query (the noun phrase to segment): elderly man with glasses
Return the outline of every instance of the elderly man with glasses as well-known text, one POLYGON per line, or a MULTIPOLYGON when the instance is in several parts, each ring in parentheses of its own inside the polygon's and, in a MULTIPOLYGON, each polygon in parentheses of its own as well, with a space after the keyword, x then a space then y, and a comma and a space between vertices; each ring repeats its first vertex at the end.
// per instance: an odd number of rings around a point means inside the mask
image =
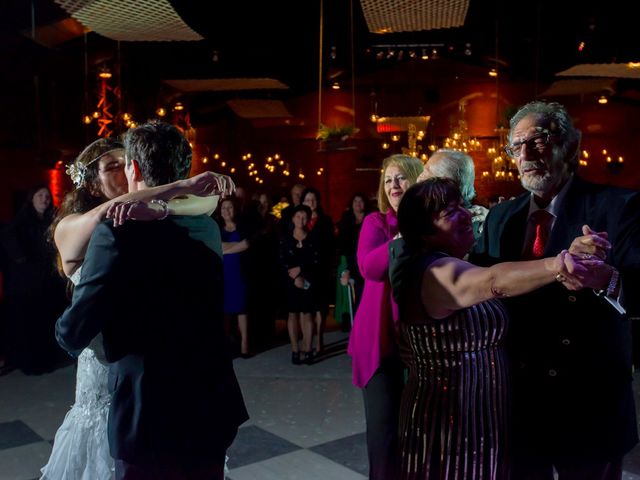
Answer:
POLYGON ((564 287, 562 275, 557 276, 558 282, 523 296, 504 300, 511 319, 508 346, 512 367, 513 387, 512 478, 520 480, 551 480, 556 469, 559 480, 622 479, 622 458, 638 441, 632 386, 632 368, 630 319, 639 315, 640 306, 637 289, 640 284, 640 197, 637 192, 588 183, 576 175, 581 137, 564 107, 556 103, 532 102, 521 108, 511 120, 509 142, 505 150, 517 163, 523 186, 528 192, 515 199, 496 205, 487 216, 481 238, 471 261, 484 265, 554 255, 571 245, 570 252, 592 260, 597 272, 584 290, 570 291, 564 287))

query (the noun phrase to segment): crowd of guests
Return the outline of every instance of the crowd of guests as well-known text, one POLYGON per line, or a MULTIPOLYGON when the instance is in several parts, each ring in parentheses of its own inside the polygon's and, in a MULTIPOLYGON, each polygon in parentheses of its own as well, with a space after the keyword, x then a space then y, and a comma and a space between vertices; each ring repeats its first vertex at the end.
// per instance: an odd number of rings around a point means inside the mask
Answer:
MULTIPOLYGON (((588 183, 576 174, 581 137, 564 107, 556 103, 531 102, 512 117, 506 152, 517 164, 525 194, 507 201, 497 197, 489 208, 475 204, 473 159, 463 152, 440 149, 426 163, 407 155, 393 155, 383 160, 376 199, 356 192, 336 225, 323 209, 320 191, 300 184, 292 186, 286 207, 276 216, 270 195, 261 191, 249 198, 240 186, 216 203, 192 196, 210 194, 211 176, 145 189, 144 195, 126 194, 121 176, 123 145, 111 140, 98 140, 81 154, 77 163, 85 166, 75 194, 67 199, 54 223, 49 189, 38 186, 3 235, 5 359, 26 373, 42 373, 52 368, 60 351, 49 334, 65 305, 63 282, 53 269, 55 252, 48 236, 53 230, 63 273, 71 278, 81 265, 89 240, 98 223, 107 216, 115 221, 164 219, 169 215, 211 214, 219 223, 223 269, 225 329, 244 359, 273 339, 276 318, 286 321, 293 365, 313 364, 324 351, 323 337, 330 305, 335 305, 334 318, 350 331, 348 352, 352 360, 353 384, 363 392, 370 479, 515 480, 552 480, 555 470, 558 480, 621 480, 623 457, 638 441, 631 381, 632 363, 631 318, 637 318, 640 305, 633 291, 640 279, 640 197, 636 192, 588 183)), ((215 190, 225 194, 234 189, 217 186, 215 190)))

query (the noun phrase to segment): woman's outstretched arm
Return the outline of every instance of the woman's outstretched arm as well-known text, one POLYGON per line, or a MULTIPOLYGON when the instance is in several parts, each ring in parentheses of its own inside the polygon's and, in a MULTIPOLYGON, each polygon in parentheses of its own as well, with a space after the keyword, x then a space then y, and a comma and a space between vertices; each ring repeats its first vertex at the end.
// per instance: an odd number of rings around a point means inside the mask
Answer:
POLYGON ((592 278, 602 266, 601 260, 578 260, 565 250, 555 257, 550 257, 538 260, 500 263, 487 268, 476 266, 462 260, 451 257, 442 258, 435 261, 426 269, 422 281, 421 293, 423 304, 432 318, 444 318, 457 310, 471 306, 492 298, 500 298, 520 295, 557 281, 562 281, 568 288, 576 290, 588 286, 592 278))

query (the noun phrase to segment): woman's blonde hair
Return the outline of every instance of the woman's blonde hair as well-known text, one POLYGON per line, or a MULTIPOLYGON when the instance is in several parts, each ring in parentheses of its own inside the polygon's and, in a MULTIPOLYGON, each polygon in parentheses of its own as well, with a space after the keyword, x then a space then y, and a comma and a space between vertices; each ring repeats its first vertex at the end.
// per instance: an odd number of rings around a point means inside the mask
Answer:
POLYGON ((391 166, 396 166, 405 176, 409 182, 410 186, 416 183, 417 178, 424 169, 422 161, 415 157, 402 154, 394 154, 384 159, 382 166, 382 171, 380 176, 378 192, 377 196, 378 200, 378 205, 380 212, 385 213, 389 210, 390 206, 385 190, 384 179, 387 168, 391 166))

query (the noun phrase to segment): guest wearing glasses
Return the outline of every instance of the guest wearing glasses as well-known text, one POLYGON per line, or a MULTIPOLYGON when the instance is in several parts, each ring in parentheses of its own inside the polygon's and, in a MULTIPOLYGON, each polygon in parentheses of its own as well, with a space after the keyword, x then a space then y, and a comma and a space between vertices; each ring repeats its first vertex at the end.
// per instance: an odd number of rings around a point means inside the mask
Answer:
POLYGON ((640 304, 638 294, 640 266, 640 196, 636 192, 585 182, 577 174, 581 135, 563 105, 536 101, 523 106, 512 118, 506 151, 517 163, 522 185, 528 192, 514 199, 494 205, 486 218, 483 232, 471 262, 487 264, 556 255, 572 241, 570 252, 584 257, 597 256, 606 262, 594 280, 593 288, 568 292, 558 281, 520 297, 502 300, 512 320, 507 344, 513 379, 513 417, 512 448, 514 455, 513 478, 521 480, 552 480, 554 467, 560 480, 594 479, 611 480, 622 478, 622 458, 638 441, 632 386, 630 319, 640 315, 640 304))

